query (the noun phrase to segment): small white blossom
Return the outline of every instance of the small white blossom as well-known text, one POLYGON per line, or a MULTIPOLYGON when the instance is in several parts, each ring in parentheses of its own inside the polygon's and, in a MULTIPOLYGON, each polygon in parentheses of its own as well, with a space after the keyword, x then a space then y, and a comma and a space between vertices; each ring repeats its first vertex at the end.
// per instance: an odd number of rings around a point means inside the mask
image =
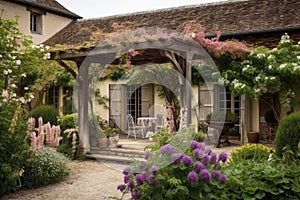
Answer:
POLYGON ((277 78, 274 77, 270 77, 270 80, 275 80, 277 78))
POLYGON ((26 73, 22 73, 21 76, 22 77, 26 77, 26 73))
POLYGON ((193 37, 191 38, 195 38, 196 34, 193 32, 191 36, 193 37))
POLYGON ((287 64, 285 63, 283 64, 282 64, 278 67, 281 69, 285 68, 287 64))
POLYGON ((24 87, 24 90, 28 90, 29 88, 28 87, 24 87))
POLYGON ((300 56, 296 56, 298 57, 296 58, 300 60, 300 56))
POLYGON ((11 71, 13 70, 9 69, 7 70, 9 74, 13 72, 11 71))
POLYGON ((268 68, 271 69, 272 69, 272 65, 269 65, 268 68))
POLYGON ((21 65, 21 61, 19 60, 17 60, 15 61, 17 65, 21 65))
POLYGON ((13 88, 17 88, 16 84, 12 84, 11 87, 13 88))
POLYGON ((259 58, 261 58, 265 57, 265 54, 257 54, 258 59, 259 58))
POLYGON ((32 99, 34 99, 34 95, 31 94, 30 97, 32 99))

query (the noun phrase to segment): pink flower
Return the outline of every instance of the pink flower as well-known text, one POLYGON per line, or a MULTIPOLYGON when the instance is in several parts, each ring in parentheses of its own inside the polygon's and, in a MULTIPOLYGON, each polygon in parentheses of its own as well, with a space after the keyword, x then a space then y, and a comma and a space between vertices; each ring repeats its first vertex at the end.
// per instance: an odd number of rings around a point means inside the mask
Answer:
POLYGON ((1 96, 6 98, 8 95, 8 91, 7 90, 3 90, 2 94, 3 95, 1 96))

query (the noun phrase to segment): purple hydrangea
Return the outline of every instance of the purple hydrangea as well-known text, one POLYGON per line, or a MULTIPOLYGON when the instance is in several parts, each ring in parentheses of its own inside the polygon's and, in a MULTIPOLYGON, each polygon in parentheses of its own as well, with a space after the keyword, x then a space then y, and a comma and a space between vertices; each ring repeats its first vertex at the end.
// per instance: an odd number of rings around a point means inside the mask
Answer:
POLYGON ((131 192, 132 191, 134 187, 134 183, 130 181, 128 184, 128 188, 131 192))
POLYGON ((227 158, 227 154, 225 152, 221 152, 219 155, 219 158, 223 163, 226 162, 227 158))
POLYGON ((153 179, 153 177, 149 175, 147 178, 148 183, 151 184, 153 179))
POLYGON ((120 190, 121 192, 126 189, 126 185, 122 184, 118 186, 117 185, 117 190, 120 190))
POLYGON ((211 180, 211 176, 210 172, 206 169, 204 169, 200 172, 200 176, 205 182, 209 182, 211 180))
POLYGON ((130 180, 130 176, 128 175, 124 175, 124 183, 128 183, 130 180))
POLYGON ((133 199, 139 199, 140 197, 140 192, 138 191, 133 191, 132 194, 131 194, 133 199))
POLYGON ((172 154, 171 158, 171 162, 174 164, 178 164, 181 160, 183 156, 183 154, 181 153, 176 153, 172 154))
POLYGON ((131 169, 129 168, 125 168, 123 171, 124 176, 125 175, 128 175, 130 173, 131 169))
POLYGON ((210 155, 211 151, 212 152, 211 148, 205 148, 204 153, 210 155))
POLYGON ((217 159, 217 155, 215 153, 211 152, 210 155, 210 161, 212 164, 216 163, 217 159))
POLYGON ((154 175, 158 173, 158 167, 154 165, 152 166, 151 166, 150 170, 154 175))
POLYGON ((203 169, 207 169, 206 168, 200 161, 196 161, 194 164, 194 169, 198 172, 202 171, 203 169))
POLYGON ((148 149, 145 153, 145 158, 146 160, 150 158, 149 157, 151 156, 151 151, 149 150, 148 149))
POLYGON ((193 162, 191 157, 187 155, 183 155, 182 160, 183 164, 187 166, 192 164, 192 162, 193 162))
POLYGON ((193 153, 193 154, 196 159, 200 159, 203 155, 203 151, 198 148, 194 150, 193 153))
POLYGON ((146 162, 142 161, 139 166, 140 169, 142 169, 146 168, 147 164, 146 162))
POLYGON ((226 177, 226 176, 222 174, 220 177, 220 183, 222 184, 226 183, 227 178, 226 177))
POLYGON ((217 182, 219 180, 221 175, 220 171, 216 170, 213 172, 213 177, 217 182))
POLYGON ((171 145, 169 144, 165 144, 167 145, 162 146, 160 149, 161 154, 171 154, 175 152, 175 148, 171 145))
POLYGON ((135 177, 136 181, 138 185, 142 185, 144 181, 143 180, 142 174, 136 174, 135 177))
POLYGON ((190 144, 190 148, 193 149, 199 148, 198 147, 199 144, 197 143, 200 143, 194 140, 192 140, 190 144))
POLYGON ((159 181, 158 179, 154 179, 153 183, 151 184, 156 185, 160 182, 159 181))
POLYGON ((188 181, 192 184, 190 185, 196 185, 198 183, 199 179, 199 178, 196 172, 195 171, 191 171, 191 173, 190 171, 187 177, 188 181))
POLYGON ((209 160, 209 156, 207 155, 206 154, 203 158, 203 164, 206 166, 208 164, 209 160))

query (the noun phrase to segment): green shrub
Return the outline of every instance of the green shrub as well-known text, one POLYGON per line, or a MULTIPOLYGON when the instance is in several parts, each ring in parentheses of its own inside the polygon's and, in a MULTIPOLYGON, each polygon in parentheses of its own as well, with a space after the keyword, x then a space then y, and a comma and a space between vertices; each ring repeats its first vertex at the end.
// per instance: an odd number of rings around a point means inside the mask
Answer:
POLYGON ((39 106, 38 106, 33 109, 28 113, 27 118, 32 117, 36 119, 36 128, 38 125, 38 118, 41 117, 43 118, 43 123, 51 122, 49 123, 52 125, 56 125, 57 123, 57 118, 59 114, 57 109, 54 106, 50 105, 41 105, 39 106))
POLYGON ((76 113, 72 113, 74 114, 70 114, 63 116, 64 117, 60 118, 59 123, 60 126, 62 131, 66 130, 67 129, 76 128, 77 126, 78 125, 74 123, 77 123, 78 119, 78 114, 76 113))
POLYGON ((260 144, 255 144, 249 143, 234 149, 231 153, 231 154, 230 162, 233 164, 239 163, 246 160, 251 160, 257 162, 264 162, 268 160, 270 154, 272 149, 264 145, 260 144))
POLYGON ((27 141, 27 135, 26 131, 27 127, 27 124, 22 117, 21 113, 19 113, 14 130, 10 131, 10 127, 14 113, 17 109, 13 106, 2 105, 0 108, 0 170, 0 197, 4 194, 15 191, 19 188, 20 184, 19 180, 22 169, 26 166, 31 155, 31 151, 29 149, 29 145, 27 141))
POLYGON ((69 168, 68 164, 69 160, 63 155, 59 153, 54 149, 47 147, 43 147, 35 152, 33 159, 31 161, 30 165, 25 168, 22 180, 24 185, 25 186, 31 188, 40 186, 58 181, 69 174, 69 168))
POLYGON ((282 152, 283 148, 287 146, 290 150, 296 154, 296 153, 298 149, 298 144, 300 141, 300 112, 296 112, 282 118, 277 131, 275 139, 275 151, 277 156, 282 157, 282 152))

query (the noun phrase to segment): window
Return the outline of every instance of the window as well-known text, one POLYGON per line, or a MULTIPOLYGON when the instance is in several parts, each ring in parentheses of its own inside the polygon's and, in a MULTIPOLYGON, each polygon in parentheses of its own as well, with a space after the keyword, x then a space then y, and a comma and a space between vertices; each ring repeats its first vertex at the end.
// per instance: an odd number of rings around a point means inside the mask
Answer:
POLYGON ((127 85, 126 88, 126 102, 127 114, 131 114, 135 121, 136 121, 137 118, 141 116, 142 112, 142 102, 141 93, 141 89, 140 85, 127 85))
POLYGON ((240 116, 240 96, 235 96, 230 92, 228 88, 225 89, 227 90, 219 90, 218 96, 218 100, 219 104, 218 104, 220 112, 221 111, 229 111, 235 113, 239 116, 240 116))
POLYGON ((42 34, 42 14, 38 14, 38 13, 31 12, 30 17, 30 31, 33 33, 42 34))

